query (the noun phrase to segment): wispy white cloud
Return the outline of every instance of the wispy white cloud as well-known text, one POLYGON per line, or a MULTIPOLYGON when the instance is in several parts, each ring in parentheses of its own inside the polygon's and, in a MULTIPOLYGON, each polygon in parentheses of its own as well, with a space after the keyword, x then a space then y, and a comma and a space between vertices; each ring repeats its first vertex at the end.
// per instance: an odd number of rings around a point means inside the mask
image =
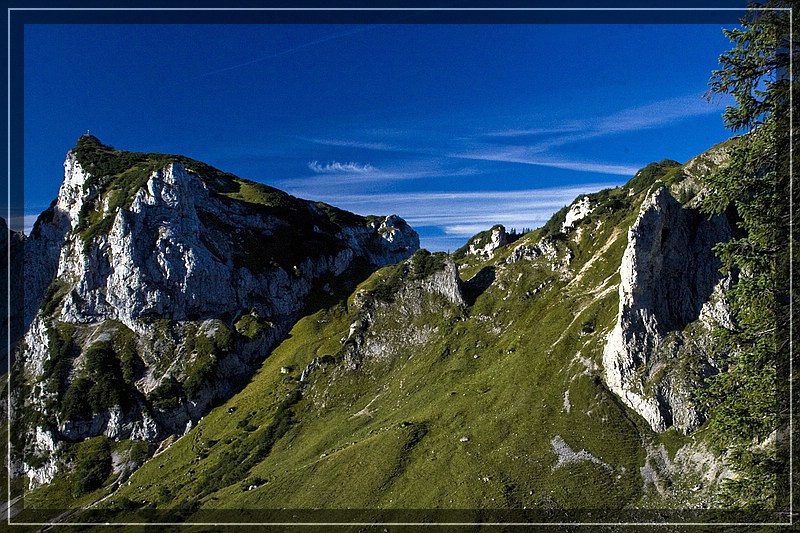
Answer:
POLYGON ((34 224, 38 218, 39 214, 26 214, 24 217, 24 234, 29 236, 34 224))
POLYGON ((538 227, 545 223, 553 213, 582 194, 618 185, 637 172, 648 161, 610 161, 579 155, 581 143, 610 136, 673 126, 695 117, 718 113, 719 109, 696 96, 684 96, 626 108, 588 118, 530 121, 530 127, 514 118, 517 127, 486 131, 484 126, 458 129, 458 121, 450 122, 445 131, 439 123, 427 119, 413 128, 348 128, 350 138, 334 134, 304 140, 322 146, 354 149, 352 154, 342 149, 349 161, 365 157, 358 150, 373 150, 385 153, 368 155, 373 164, 333 161, 324 165, 315 160, 307 165, 313 175, 279 182, 293 194, 322 200, 361 214, 399 214, 422 233, 422 245, 431 249, 455 249, 476 233, 500 222, 509 228, 538 227), (431 180, 475 176, 488 171, 494 180, 503 167, 477 161, 529 165, 609 176, 609 182, 519 191, 394 193, 394 183, 406 180, 431 180), (560 148, 572 144, 569 155, 560 148), (386 153, 390 153, 391 162, 387 164, 386 153), (368 189, 376 194, 363 194, 368 189), (361 194, 347 194, 349 190, 361 194))
MULTIPOLYGON (((401 147, 379 143, 337 140, 325 140, 324 145, 369 149, 394 152, 413 152, 438 157, 454 159, 466 159, 523 164, 565 169, 583 172, 592 172, 605 174, 631 176, 643 165, 636 164, 586 160, 548 155, 551 148, 581 139, 587 139, 598 134, 582 133, 569 136, 562 136, 524 146, 482 143, 471 139, 463 139, 454 144, 470 144, 470 148, 452 150, 445 147, 401 147)), ((397 172, 382 172, 383 179, 416 179, 420 178, 465 175, 474 175, 475 171, 448 171, 442 175, 440 170, 430 170, 417 171, 407 169, 397 172)), ((318 173, 323 173, 315 166, 310 168, 318 173)), ((381 177, 377 171, 372 177, 381 177)))
POLYGON ((540 157, 531 159, 530 164, 539 165, 583 172, 590 172, 631 177, 645 165, 633 165, 622 163, 603 162, 574 159, 551 157, 540 157))
POLYGON ((352 186, 361 188, 365 183, 371 184, 373 189, 395 182, 413 180, 429 180, 443 178, 453 178, 477 175, 479 170, 468 167, 446 167, 436 161, 419 161, 411 163, 397 164, 382 169, 368 164, 331 162, 323 165, 316 161, 308 162, 308 167, 314 174, 307 176, 276 181, 275 184, 298 196, 314 197, 325 191, 339 192, 343 187, 352 186))
POLYGON ((532 127, 498 129, 485 133, 469 133, 453 136, 435 132, 436 126, 427 131, 423 128, 413 129, 381 129, 363 130, 353 139, 333 137, 304 139, 320 145, 398 153, 417 153, 432 157, 503 162, 613 175, 632 176, 645 162, 595 160, 565 155, 557 149, 565 145, 579 143, 608 136, 670 126, 694 117, 717 113, 719 109, 705 101, 698 95, 687 95, 627 108, 595 117, 566 119, 559 121, 546 120, 540 117, 532 118, 532 127), (537 125, 534 121, 543 121, 544 125, 537 125))
POLYGON ((564 169, 577 171, 626 176, 632 176, 642 165, 586 160, 548 155, 537 148, 514 146, 485 146, 469 151, 448 154, 449 157, 478 160, 514 163, 564 169))
POLYGON ((314 172, 319 174, 340 173, 369 173, 374 172, 378 169, 369 164, 361 164, 354 162, 348 162, 344 163, 336 161, 330 162, 324 165, 315 160, 308 163, 308 168, 314 172))
POLYGON ((690 95, 662 100, 644 105, 627 108, 607 115, 591 118, 566 120, 559 124, 523 129, 509 129, 492 132, 484 136, 495 139, 516 139, 514 144, 487 143, 478 141, 465 150, 451 152, 448 156, 460 158, 536 165, 585 172, 590 172, 615 175, 632 176, 644 164, 589 160, 561 155, 555 149, 565 145, 613 135, 669 126, 691 118, 720 112, 715 106, 710 105, 698 95, 690 95), (536 142, 519 143, 532 135, 537 137, 536 142))
POLYGON ((486 137, 504 137, 509 138, 551 134, 555 137, 527 146, 534 150, 541 151, 567 144, 604 136, 669 126, 694 117, 719 113, 719 108, 710 104, 698 95, 688 95, 661 100, 643 105, 627 108, 610 114, 592 118, 572 119, 550 127, 538 127, 527 129, 508 129, 489 133, 486 137), (556 135, 568 132, 569 135, 556 135))
POLYGON ((674 124, 690 118, 711 114, 718 114, 720 109, 706 101, 699 95, 689 95, 662 100, 648 104, 625 109, 594 121, 594 129, 601 132, 612 133, 635 131, 674 124))
POLYGON ((350 139, 326 138, 318 138, 298 137, 302 140, 316 144, 327 146, 363 149, 382 151, 405 151, 404 148, 382 142, 367 141, 350 139))
POLYGON ((581 126, 575 125, 568 125, 564 125, 547 128, 545 127, 522 129, 511 129, 499 131, 495 131, 485 134, 486 137, 497 137, 501 138, 506 137, 522 137, 548 135, 570 132, 574 132, 579 130, 581 126))

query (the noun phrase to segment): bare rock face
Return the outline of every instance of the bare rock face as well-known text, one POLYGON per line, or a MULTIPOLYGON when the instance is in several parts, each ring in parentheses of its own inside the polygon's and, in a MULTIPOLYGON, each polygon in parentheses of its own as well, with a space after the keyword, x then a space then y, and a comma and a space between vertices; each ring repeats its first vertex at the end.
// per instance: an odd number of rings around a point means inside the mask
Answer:
MULTIPOLYGON (((683 207, 664 187, 654 191, 642 204, 639 215, 628 234, 628 244, 620 266, 619 307, 617 321, 607 340, 603 355, 606 381, 610 389, 630 407, 644 417, 655 431, 662 431, 674 425, 686 433, 694 429, 702 422, 702 415, 691 402, 690 396, 692 376, 681 370, 680 360, 699 355, 690 351, 686 341, 691 332, 690 325, 708 330, 715 323, 730 322, 730 313, 724 300, 723 288, 731 282, 720 274, 721 263, 712 250, 715 244, 730 239, 732 230, 723 216, 707 218, 695 210, 683 207)), ((689 361, 695 372, 708 375, 714 371, 713 362, 700 354, 700 360, 689 361)))
POLYGON ((383 241, 380 253, 374 255, 370 257, 371 261, 375 264, 381 266, 396 263, 405 259, 409 256, 409 251, 416 251, 420 245, 418 235, 408 225, 403 219, 395 215, 390 215, 383 219, 378 227, 377 231, 383 241))
POLYGON ((483 255, 492 258, 495 250, 508 244, 508 235, 503 225, 496 225, 487 232, 482 232, 472 239, 468 244, 467 254, 472 255, 483 255))
POLYGON ((565 215, 565 219, 562 225, 562 232, 566 232, 574 228, 575 224, 590 214, 593 209, 591 205, 590 199, 588 196, 584 196, 573 203, 565 215))
POLYGON ((514 248, 509 256, 506 260, 507 265, 521 261, 534 261, 541 258, 549 262, 554 271, 560 271, 564 276, 568 274, 568 267, 572 259, 572 252, 568 248, 560 252, 554 242, 552 237, 548 236, 543 238, 533 245, 521 244, 514 248))
MULTIPOLYGON (((266 268, 258 263, 258 249, 257 236, 269 237, 279 232, 286 223, 273 215, 253 216, 244 205, 219 202, 200 177, 180 163, 172 163, 166 167, 153 172, 146 185, 135 194, 129 208, 116 211, 109 233, 99 237, 87 247, 73 235, 61 254, 57 275, 59 279, 78 279, 74 289, 66 297, 60 318, 65 321, 84 322, 100 317, 118 319, 131 329, 138 329, 136 320, 146 316, 184 320, 208 316, 232 316, 253 306, 266 316, 285 315, 298 310, 301 297, 309 291, 314 280, 325 274, 339 275, 346 270, 356 256, 366 256, 376 267, 406 256, 418 248, 418 236, 398 216, 387 217, 376 230, 368 226, 340 228, 350 238, 347 245, 323 255, 309 246, 307 257, 302 257, 290 268, 266 268), (250 250, 237 249, 239 244, 255 246, 250 250)), ((80 166, 73 162, 66 167, 81 176, 80 166)), ((76 180, 68 177, 65 183, 76 180)))
POLYGON ((290 328, 317 286, 346 272, 357 262, 377 268, 407 258, 419 248, 419 236, 398 216, 364 218, 323 204, 297 199, 275 189, 236 178, 186 158, 115 151, 86 136, 66 158, 64 182, 54 203, 38 218, 26 247, 26 332, 17 355, 16 379, 20 384, 15 406, 17 414, 37 412, 49 423, 39 433, 23 469, 33 483, 48 483, 55 471, 58 443, 104 434, 111 438, 135 438, 154 442, 183 431, 217 403, 230 397, 290 328), (86 397, 100 398, 105 376, 109 400, 88 405, 75 388, 79 383, 86 397), (99 170, 108 157, 116 158, 118 169, 99 170), (112 377, 99 375, 97 368, 111 369, 112 377))
POLYGON ((419 281, 417 286, 412 285, 404 289, 406 293, 412 293, 403 295, 410 301, 413 301, 413 294, 421 291, 425 294, 439 295, 444 298, 450 303, 457 306, 462 306, 466 305, 461 288, 461 281, 458 274, 458 268, 451 260, 447 260, 444 265, 443 269, 419 281))

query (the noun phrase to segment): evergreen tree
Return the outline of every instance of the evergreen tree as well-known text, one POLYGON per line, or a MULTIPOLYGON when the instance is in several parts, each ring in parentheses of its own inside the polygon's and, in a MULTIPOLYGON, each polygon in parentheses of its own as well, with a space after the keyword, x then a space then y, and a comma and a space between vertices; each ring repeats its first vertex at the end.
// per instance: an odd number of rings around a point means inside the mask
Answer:
POLYGON ((788 507, 787 489, 790 358, 795 356, 789 344, 790 234, 795 236, 789 194, 795 192, 790 180, 791 143, 790 112, 798 100, 790 95, 800 56, 795 35, 790 36, 790 14, 788 2, 771 0, 766 4, 752 4, 740 28, 724 31, 734 47, 720 57, 721 70, 713 71, 708 96, 731 95, 735 101, 722 115, 727 127, 742 134, 731 144, 729 160, 707 179, 708 194, 702 206, 707 213, 727 212, 735 224, 735 238, 717 247, 717 252, 736 282, 729 296, 735 327, 718 331, 716 343, 721 372, 708 380, 708 388, 699 395, 710 413, 708 429, 736 476, 724 484, 719 503, 724 506, 754 509, 779 509, 788 507))

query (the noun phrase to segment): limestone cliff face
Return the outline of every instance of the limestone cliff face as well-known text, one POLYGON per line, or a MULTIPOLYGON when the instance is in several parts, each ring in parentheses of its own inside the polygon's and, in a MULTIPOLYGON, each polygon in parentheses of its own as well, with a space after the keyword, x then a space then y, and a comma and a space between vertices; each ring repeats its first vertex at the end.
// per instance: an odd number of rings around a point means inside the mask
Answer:
POLYGON ((708 342, 708 332, 715 323, 728 324, 731 317, 724 300, 725 291, 731 280, 720 273, 721 264, 713 250, 714 244, 731 239, 731 229, 723 216, 706 217, 696 210, 682 206, 665 187, 659 187, 643 202, 637 219, 628 232, 628 243, 620 266, 619 307, 616 323, 608 338, 603 354, 606 381, 610 389, 630 407, 643 416, 655 431, 661 431, 673 425, 685 432, 695 429, 702 422, 702 415, 691 402, 692 379, 679 363, 690 356, 699 357, 700 373, 714 373, 714 366, 706 354, 690 353, 688 338, 696 328, 704 329, 705 335, 698 336, 708 342))
POLYGON ((350 248, 361 251, 369 260, 371 264, 378 266, 384 266, 396 263, 408 258, 410 254, 419 249, 419 236, 403 219, 396 215, 391 215, 381 219, 368 222, 366 228, 362 227, 346 227, 341 230, 340 237, 346 240, 350 248), (376 247, 376 233, 381 239, 376 247))
POLYGON ((592 212, 592 208, 589 196, 584 196, 572 204, 566 214, 561 228, 562 232, 566 232, 574 228, 576 223, 586 217, 592 212))
POLYGON ((494 256, 495 250, 508 244, 509 240, 509 236, 503 225, 496 225, 486 232, 482 232, 471 239, 468 243, 465 253, 469 255, 476 255, 485 256, 490 258, 494 256))
POLYGON ((37 220, 26 248, 26 331, 18 357, 17 376, 21 385, 14 410, 22 416, 37 411, 47 423, 41 426, 23 469, 34 483, 49 482, 55 470, 58 442, 98 435, 154 441, 183 431, 216 404, 231 396, 293 324, 313 290, 359 263, 375 268, 405 259, 420 247, 417 234, 398 216, 364 218, 326 205, 294 198, 279 191, 239 179, 184 158, 167 158, 118 152, 87 137, 83 152, 74 149, 66 158, 64 182, 55 201, 37 220), (95 401, 91 406, 74 398, 76 382, 92 391, 104 389, 89 352, 95 347, 111 364, 117 401, 95 401), (98 170, 102 157, 133 158, 130 166, 107 176, 98 170), (96 161, 86 162, 86 145, 98 155, 96 161))

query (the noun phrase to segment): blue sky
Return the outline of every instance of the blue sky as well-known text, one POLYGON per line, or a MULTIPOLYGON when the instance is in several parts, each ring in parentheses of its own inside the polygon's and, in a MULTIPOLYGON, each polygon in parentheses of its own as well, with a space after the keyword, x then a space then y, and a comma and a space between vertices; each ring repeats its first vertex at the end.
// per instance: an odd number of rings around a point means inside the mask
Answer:
POLYGON ((644 164, 666 158, 684 161, 730 136, 721 123, 722 103, 707 103, 702 97, 719 55, 731 46, 717 25, 692 24, 622 25, 479 25, 114 25, 86 24, 78 25, 26 25, 24 36, 25 207, 29 222, 53 200, 63 179, 63 156, 86 130, 119 149, 185 154, 242 177, 270 184, 300 197, 327 202, 363 214, 400 214, 419 231, 424 248, 453 251, 475 233, 498 223, 519 229, 540 227, 553 212, 583 193, 624 183, 644 164))

